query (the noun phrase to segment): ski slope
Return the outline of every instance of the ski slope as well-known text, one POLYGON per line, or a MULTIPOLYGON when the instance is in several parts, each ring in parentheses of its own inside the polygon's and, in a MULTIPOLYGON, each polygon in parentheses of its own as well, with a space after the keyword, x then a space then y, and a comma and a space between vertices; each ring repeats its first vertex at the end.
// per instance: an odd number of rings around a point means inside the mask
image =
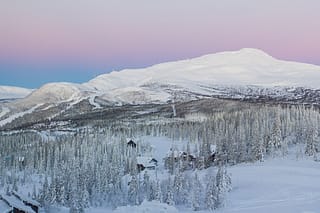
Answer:
POLYGON ((232 174, 233 190, 229 195, 229 201, 226 208, 217 212, 224 213, 258 213, 315 213, 320 212, 320 162, 316 162, 310 159, 295 160, 293 156, 291 159, 275 159, 260 163, 239 165, 228 169, 232 174))

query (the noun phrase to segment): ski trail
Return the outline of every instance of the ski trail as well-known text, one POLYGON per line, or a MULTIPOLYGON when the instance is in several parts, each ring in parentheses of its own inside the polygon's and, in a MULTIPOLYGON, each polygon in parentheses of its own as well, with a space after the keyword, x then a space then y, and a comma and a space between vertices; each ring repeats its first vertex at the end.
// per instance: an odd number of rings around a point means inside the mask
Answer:
POLYGON ((20 117, 24 116, 24 115, 32 113, 33 111, 42 105, 44 104, 37 104, 37 105, 28 110, 18 113, 12 115, 5 119, 0 121, 0 127, 5 125, 6 124, 7 124, 20 117))

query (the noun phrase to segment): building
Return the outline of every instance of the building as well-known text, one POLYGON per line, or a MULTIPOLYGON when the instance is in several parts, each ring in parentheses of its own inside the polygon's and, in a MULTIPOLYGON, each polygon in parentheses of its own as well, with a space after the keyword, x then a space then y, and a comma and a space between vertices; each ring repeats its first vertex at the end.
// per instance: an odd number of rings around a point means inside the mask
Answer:
POLYGON ((24 196, 14 191, 12 191, 12 195, 14 196, 23 202, 25 205, 30 207, 37 213, 39 212, 41 205, 40 203, 34 200, 29 198, 29 197, 24 196))
POLYGON ((153 170, 156 169, 157 165, 158 165, 158 161, 154 158, 150 157, 144 157, 141 156, 137 157, 137 168, 139 172, 144 170, 147 169, 153 170))
POLYGON ((130 140, 127 144, 128 147, 136 148, 137 146, 137 144, 132 140, 130 140))
POLYGON ((3 212, 8 213, 39 213, 35 211, 29 206, 28 206, 22 201, 15 196, 11 195, 12 196, 6 195, 0 195, 0 208, 2 210, 1 208, 5 208, 3 212), (8 208, 9 206, 9 210, 8 208))

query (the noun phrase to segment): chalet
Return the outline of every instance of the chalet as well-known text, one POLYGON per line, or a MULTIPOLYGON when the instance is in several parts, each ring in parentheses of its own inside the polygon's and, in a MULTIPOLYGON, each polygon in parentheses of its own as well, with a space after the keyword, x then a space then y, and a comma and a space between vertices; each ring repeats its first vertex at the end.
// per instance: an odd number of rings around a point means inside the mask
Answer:
POLYGON ((132 140, 130 140, 127 144, 128 147, 136 148, 137 146, 137 144, 132 140))
POLYGON ((11 213, 37 213, 29 206, 25 205, 21 200, 14 196, 4 195, 0 195, 0 208, 2 210, 1 208, 5 208, 6 209, 2 212, 11 213))
POLYGON ((137 168, 139 172, 144 170, 147 169, 153 170, 157 167, 158 163, 159 162, 155 159, 151 157, 143 157, 139 156, 138 158, 137 156, 137 168))
POLYGON ((12 195, 19 199, 20 200, 27 206, 31 207, 34 211, 34 212, 38 213, 40 209, 41 205, 40 203, 34 200, 20 194, 15 191, 12 191, 12 195))

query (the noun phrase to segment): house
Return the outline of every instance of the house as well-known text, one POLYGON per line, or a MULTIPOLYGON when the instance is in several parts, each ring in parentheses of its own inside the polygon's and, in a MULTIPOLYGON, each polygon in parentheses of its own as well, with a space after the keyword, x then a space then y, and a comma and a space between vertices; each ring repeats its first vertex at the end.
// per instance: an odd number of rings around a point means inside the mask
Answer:
POLYGON ((2 207, 0 208, 3 208, 3 204, 5 209, 8 205, 9 207, 9 209, 7 209, 3 212, 10 213, 37 213, 31 207, 24 204, 21 200, 14 196, 4 195, 0 195, 0 200, 2 207))
POLYGON ((127 144, 128 147, 136 148, 137 146, 137 144, 132 140, 130 140, 127 144))
POLYGON ((40 203, 34 200, 20 194, 15 191, 12 191, 12 195, 19 199, 20 200, 27 206, 31 207, 34 211, 34 212, 38 213, 40 209, 41 205, 40 203))
POLYGON ((157 167, 158 163, 159 162, 155 159, 151 157, 144 157, 140 156, 138 157, 137 158, 137 168, 139 172, 144 170, 147 169, 153 170, 157 167))

